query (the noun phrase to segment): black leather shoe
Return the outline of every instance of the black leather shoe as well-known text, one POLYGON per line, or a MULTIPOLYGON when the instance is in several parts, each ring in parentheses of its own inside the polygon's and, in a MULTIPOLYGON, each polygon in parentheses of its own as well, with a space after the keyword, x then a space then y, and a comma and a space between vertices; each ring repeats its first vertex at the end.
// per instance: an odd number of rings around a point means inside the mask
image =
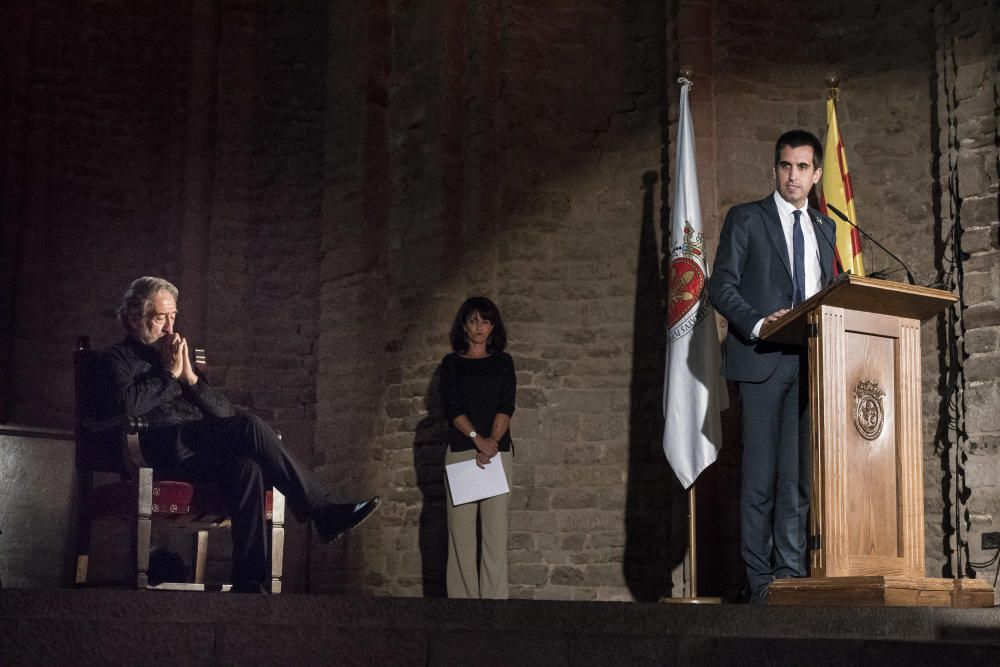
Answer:
POLYGON ((372 515, 381 502, 380 496, 375 496, 370 499, 353 504, 331 504, 319 513, 314 519, 314 523, 321 542, 328 543, 336 540, 349 531, 359 525, 372 515))
POLYGON ((751 596, 749 603, 752 606, 768 606, 768 587, 764 585, 761 589, 751 596))

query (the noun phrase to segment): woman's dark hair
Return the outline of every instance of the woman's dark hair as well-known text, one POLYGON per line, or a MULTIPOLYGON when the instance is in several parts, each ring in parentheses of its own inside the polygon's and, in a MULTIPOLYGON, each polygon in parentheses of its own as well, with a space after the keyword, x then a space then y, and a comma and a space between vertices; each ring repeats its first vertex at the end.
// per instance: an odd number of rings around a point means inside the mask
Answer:
POLYGON ((465 301, 459 309, 450 332, 450 339, 453 351, 461 353, 468 351, 469 345, 464 329, 465 322, 474 313, 478 312, 481 318, 492 323, 494 327, 490 337, 487 341, 487 352, 491 354, 498 354, 505 350, 507 342, 506 332, 499 309, 491 300, 485 297, 471 297, 465 301))

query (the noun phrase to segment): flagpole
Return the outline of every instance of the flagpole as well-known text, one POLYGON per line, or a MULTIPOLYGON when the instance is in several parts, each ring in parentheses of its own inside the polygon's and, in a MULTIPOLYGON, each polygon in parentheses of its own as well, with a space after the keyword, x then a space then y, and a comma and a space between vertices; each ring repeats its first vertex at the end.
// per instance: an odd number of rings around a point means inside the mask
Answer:
MULTIPOLYGON (((697 525, 696 481, 688 488, 688 540, 689 576, 688 597, 681 600, 688 603, 703 604, 721 603, 721 598, 699 598, 698 594, 697 573, 697 525)), ((686 66, 680 69, 680 76, 689 81, 694 81, 694 69, 686 66)))
MULTIPOLYGON (((696 481, 688 488, 688 555, 690 563, 689 568, 690 581, 688 588, 688 598, 693 601, 698 600, 697 579, 697 541, 696 518, 696 495, 695 491, 696 481)), ((683 66, 680 70, 680 76, 689 81, 694 81, 694 69, 688 66, 683 66)))
MULTIPOLYGON (((698 601, 697 580, 697 541, 696 518, 696 495, 695 491, 696 481, 688 488, 688 536, 689 580, 687 601, 698 601)), ((694 70, 690 67, 681 67, 679 76, 692 82, 694 78, 694 70)))
POLYGON ((692 484, 688 491, 688 534, 690 565, 690 578, 689 593, 690 597, 694 599, 698 598, 697 581, 697 546, 696 523, 696 499, 695 488, 696 484, 692 484))
POLYGON ((722 604, 721 597, 699 597, 697 586, 697 543, 696 522, 697 518, 696 507, 696 495, 695 488, 696 484, 692 484, 687 491, 688 507, 688 548, 686 557, 688 561, 688 580, 684 597, 665 597, 660 600, 661 603, 700 604, 722 604))
MULTIPOLYGON (((692 418, 688 393, 681 407, 675 399, 680 386, 669 383, 672 372, 689 366, 670 363, 676 353, 682 359, 698 359, 698 368, 713 368, 702 381, 707 393, 699 395, 695 376, 680 371, 674 382, 689 383, 708 411, 721 409, 713 402, 711 388, 718 383, 718 369, 713 366, 712 358, 718 366, 718 341, 714 326, 714 315, 707 305, 696 311, 682 304, 694 302, 705 304, 704 285, 708 272, 704 262, 704 247, 694 154, 694 138, 687 92, 693 87, 694 69, 684 64, 680 69, 681 98, 677 143, 677 171, 671 226, 670 273, 668 297, 668 347, 664 386, 664 452, 682 484, 688 488, 687 580, 684 590, 685 597, 660 599, 669 603, 722 603, 720 598, 699 598, 697 590, 697 549, 695 480, 700 472, 715 460, 718 447, 710 439, 707 443, 699 430, 690 430, 690 424, 696 422, 700 425, 704 415, 692 418), (668 432, 671 426, 679 426, 678 441, 694 447, 690 450, 672 448, 668 443, 668 432), (698 323, 707 314, 712 328, 698 327, 698 323), (685 318, 688 326, 682 329, 685 318)), ((715 442, 721 440, 716 414, 714 420, 715 442)))

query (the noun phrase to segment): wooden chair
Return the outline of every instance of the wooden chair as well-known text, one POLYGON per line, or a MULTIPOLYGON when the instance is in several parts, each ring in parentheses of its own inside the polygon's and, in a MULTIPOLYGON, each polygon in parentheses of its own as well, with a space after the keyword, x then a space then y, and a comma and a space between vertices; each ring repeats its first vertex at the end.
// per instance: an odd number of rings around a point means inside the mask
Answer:
MULTIPOLYGON (((142 461, 137 434, 146 427, 142 419, 120 416, 100 420, 100 352, 90 349, 89 336, 80 336, 74 357, 75 379, 75 402, 76 466, 78 477, 77 548, 75 568, 75 585, 88 585, 91 527, 93 520, 108 517, 122 518, 131 522, 131 579, 126 581, 140 589, 206 590, 204 581, 208 542, 208 528, 228 524, 227 511, 221 490, 217 485, 162 479, 142 461), (169 522, 172 526, 196 527, 193 581, 150 583, 149 569, 153 520, 169 522), (101 483, 100 477, 111 480, 101 483)), ((280 593, 283 562, 285 498, 277 489, 267 491, 266 510, 271 527, 271 593, 280 593)), ((200 371, 204 371, 204 352, 196 350, 196 361, 200 371)))

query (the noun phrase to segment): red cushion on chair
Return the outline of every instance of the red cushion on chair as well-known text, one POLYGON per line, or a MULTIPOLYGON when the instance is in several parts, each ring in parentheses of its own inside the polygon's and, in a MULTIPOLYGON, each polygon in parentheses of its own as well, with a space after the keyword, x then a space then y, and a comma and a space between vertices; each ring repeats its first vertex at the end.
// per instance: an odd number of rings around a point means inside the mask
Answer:
POLYGON ((267 489, 265 497, 265 517, 268 521, 272 520, 273 516, 273 489, 267 489))
MULTIPOLYGON (((154 480, 152 491, 152 514, 156 516, 176 516, 193 515, 219 517, 225 517, 228 513, 220 487, 213 484, 200 484, 171 480, 154 480)), ((88 499, 88 508, 92 517, 111 516, 133 516, 137 512, 136 481, 120 481, 94 488, 88 499)), ((265 501, 265 515, 267 520, 272 519, 273 497, 272 490, 267 490, 265 501)))
MULTIPOLYGON (((205 491, 197 488, 193 483, 165 480, 154 480, 152 487, 152 515, 184 515, 194 513, 204 513, 203 508, 215 499, 206 499, 204 495, 205 491), (201 491, 202 497, 196 499, 200 502, 195 502, 197 493, 201 491)), ((219 490, 215 487, 209 487, 217 494, 219 490)), ((221 506, 221 503, 214 503, 221 506)))

